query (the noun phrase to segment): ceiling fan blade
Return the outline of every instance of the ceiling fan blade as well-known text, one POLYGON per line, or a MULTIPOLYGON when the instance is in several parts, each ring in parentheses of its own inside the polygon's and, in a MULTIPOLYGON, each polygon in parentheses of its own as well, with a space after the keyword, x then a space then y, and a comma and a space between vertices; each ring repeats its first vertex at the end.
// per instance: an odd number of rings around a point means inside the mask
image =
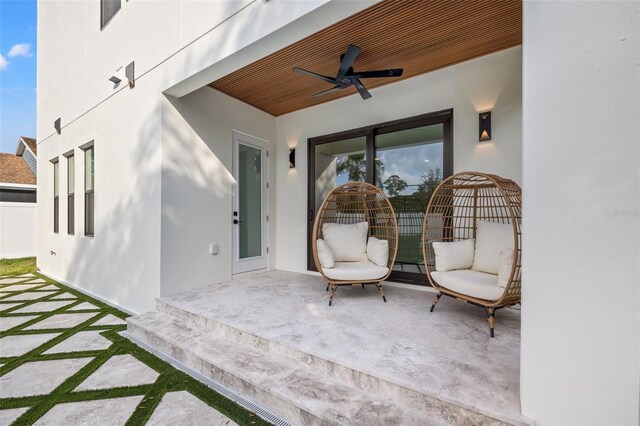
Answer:
POLYGON ((336 79, 338 82, 342 80, 352 66, 356 58, 360 52, 360 48, 355 45, 349 45, 345 53, 341 59, 341 63, 336 79))
POLYGON ((335 86, 335 87, 322 91, 313 95, 312 97, 319 97, 333 92, 341 90, 342 88, 338 86, 335 86))
POLYGON ((317 78, 331 84, 337 84, 337 82, 333 79, 332 78, 308 71, 301 68, 295 67, 293 71, 299 74, 317 78))
MULTIPOLYGON (((369 78, 392 77, 398 77, 402 76, 403 72, 402 68, 398 69, 394 69, 382 70, 371 71, 359 72, 353 75, 353 77, 358 78, 369 78)), ((347 76, 350 77, 352 76, 347 76)))
POLYGON ((368 90, 367 90, 359 79, 353 79, 353 83, 363 100, 365 100, 372 97, 372 96, 368 90))

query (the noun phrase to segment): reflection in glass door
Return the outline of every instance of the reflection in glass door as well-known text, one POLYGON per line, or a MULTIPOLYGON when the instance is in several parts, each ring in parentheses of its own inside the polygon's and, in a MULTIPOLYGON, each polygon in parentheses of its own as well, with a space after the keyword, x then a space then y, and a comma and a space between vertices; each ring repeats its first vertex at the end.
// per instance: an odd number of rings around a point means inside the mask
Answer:
POLYGON ((318 211, 323 201, 332 189, 340 185, 348 182, 357 181, 365 182, 366 178, 366 137, 357 137, 350 139, 344 140, 318 145, 315 148, 315 211, 318 211))
MULTIPOLYGON (((453 171, 452 110, 444 110, 429 114, 309 139, 308 226, 308 241, 310 241, 314 216, 324 199, 334 187, 350 181, 365 181, 381 187, 389 198, 397 213, 399 232, 398 255, 390 279, 418 284, 427 284, 421 250, 422 223, 428 202, 437 185, 453 171)), ((308 245, 308 269, 315 269, 310 247, 308 245)))
POLYGON ((424 274, 424 263, 422 257, 421 242, 424 213, 434 190, 443 178, 444 157, 443 123, 375 135, 376 158, 376 185, 382 188, 396 210, 398 225, 398 250, 394 270, 411 273, 424 274))
POLYGON ((239 144, 238 153, 238 165, 239 229, 239 258, 244 259, 261 255, 262 237, 261 209, 256 202, 262 198, 261 154, 261 150, 244 144, 239 144))

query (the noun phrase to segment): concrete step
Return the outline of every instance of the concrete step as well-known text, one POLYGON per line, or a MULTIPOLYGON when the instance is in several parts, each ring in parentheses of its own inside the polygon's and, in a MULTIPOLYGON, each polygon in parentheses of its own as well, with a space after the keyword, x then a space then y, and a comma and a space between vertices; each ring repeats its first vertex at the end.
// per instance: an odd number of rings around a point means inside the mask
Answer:
POLYGON ((410 384, 399 381, 397 377, 371 374, 300 350, 250 332, 226 324, 213 317, 199 315, 173 303, 171 298, 159 298, 156 303, 158 311, 207 331, 220 338, 257 349, 269 357, 300 364, 319 375, 331 378, 341 384, 361 391, 432 419, 436 419, 450 425, 488 425, 507 424, 520 425, 531 424, 526 418, 515 418, 498 413, 490 413, 473 406, 454 401, 448 401, 434 394, 430 394, 415 388, 410 384))
POLYGON ((425 412, 413 411, 389 401, 379 399, 360 389, 346 385, 333 378, 310 369, 308 365, 264 351, 252 346, 226 338, 215 332, 208 331, 193 324, 162 312, 152 312, 128 318, 128 334, 134 338, 228 388, 256 404, 260 405, 293 424, 303 425, 443 425, 448 423, 446 419, 430 416, 425 412))

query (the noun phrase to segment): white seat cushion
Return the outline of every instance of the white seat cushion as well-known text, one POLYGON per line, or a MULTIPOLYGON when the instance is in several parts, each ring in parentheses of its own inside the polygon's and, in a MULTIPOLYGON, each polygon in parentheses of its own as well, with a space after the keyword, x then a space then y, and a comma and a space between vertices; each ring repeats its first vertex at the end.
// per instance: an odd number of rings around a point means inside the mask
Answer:
POLYGON ((328 278, 334 280, 347 281, 362 280, 362 281, 379 279, 385 276, 390 270, 386 267, 378 266, 367 260, 368 261, 352 262, 335 262, 334 268, 323 270, 323 274, 328 278))
POLYGON ((385 267, 387 266, 389 258, 389 242, 383 239, 379 239, 375 237, 369 237, 367 244, 367 254, 368 260, 372 262, 378 266, 385 267))
POLYGON ((475 239, 469 239, 453 242, 432 242, 435 255, 435 266, 437 271, 446 271, 471 268, 474 260, 475 244, 475 239))
POLYGON ((476 244, 473 264, 471 268, 476 271, 494 274, 498 274, 500 259, 500 253, 504 250, 514 248, 514 239, 513 226, 509 224, 498 223, 481 220, 477 222, 476 235, 476 244))
POLYGON ((432 279, 441 286, 450 290, 466 295, 477 298, 491 301, 499 299, 505 290, 497 285, 498 280, 496 275, 470 270, 454 270, 456 271, 436 272, 431 272, 432 279))
POLYGON ((368 230, 368 222, 360 222, 358 223, 350 224, 324 223, 322 227, 322 232, 323 238, 329 246, 333 254, 335 261, 360 261, 367 260, 366 250, 368 230))
POLYGON ((327 268, 328 269, 335 267, 335 260, 330 248, 328 244, 322 239, 318 239, 316 242, 317 246, 317 252, 319 261, 323 269, 327 268))

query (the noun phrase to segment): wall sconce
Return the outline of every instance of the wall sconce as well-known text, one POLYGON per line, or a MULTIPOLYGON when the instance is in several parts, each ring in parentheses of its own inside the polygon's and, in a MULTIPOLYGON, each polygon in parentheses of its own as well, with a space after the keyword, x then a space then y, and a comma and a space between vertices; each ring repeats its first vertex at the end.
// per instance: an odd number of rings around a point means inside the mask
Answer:
POLYGON ((56 131, 56 133, 61 134, 61 118, 57 118, 54 122, 54 128, 56 131))
POLYGON ((133 88, 135 85, 135 78, 134 67, 135 65, 133 61, 125 67, 125 76, 128 82, 130 88, 133 88))
POLYGON ((486 112, 479 113, 479 142, 487 141, 491 141, 491 111, 486 112))
POLYGON ((295 168, 295 148, 293 148, 289 150, 289 169, 291 169, 295 168))
POLYGON ((113 75, 109 77, 109 81, 113 83, 114 85, 118 85, 122 80, 122 67, 121 67, 117 69, 113 75))

